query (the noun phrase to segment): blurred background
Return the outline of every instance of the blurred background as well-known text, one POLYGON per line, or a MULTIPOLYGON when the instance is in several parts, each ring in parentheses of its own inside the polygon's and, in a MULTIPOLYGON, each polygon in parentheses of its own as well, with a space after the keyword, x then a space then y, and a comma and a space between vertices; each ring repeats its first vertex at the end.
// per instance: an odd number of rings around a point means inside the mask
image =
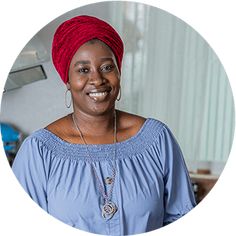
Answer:
POLYGON ((51 22, 38 32, 26 45, 17 57, 7 78, 2 98, 0 119, 3 144, 10 165, 12 165, 16 153, 25 137, 55 120, 71 112, 71 110, 66 108, 64 100, 66 88, 53 66, 51 60, 51 44, 53 35, 58 25, 65 20, 77 15, 86 14, 96 16, 110 23, 119 33, 124 41, 125 47, 125 52, 122 69, 122 98, 117 104, 117 108, 147 117, 152 117, 158 119, 167 124, 174 134, 182 149, 195 191, 197 202, 201 201, 215 184, 223 169, 229 155, 234 134, 234 105, 233 96, 227 76, 219 59, 207 42, 190 26, 180 19, 162 10, 140 3, 115 1, 97 3, 78 8, 63 15, 51 22))

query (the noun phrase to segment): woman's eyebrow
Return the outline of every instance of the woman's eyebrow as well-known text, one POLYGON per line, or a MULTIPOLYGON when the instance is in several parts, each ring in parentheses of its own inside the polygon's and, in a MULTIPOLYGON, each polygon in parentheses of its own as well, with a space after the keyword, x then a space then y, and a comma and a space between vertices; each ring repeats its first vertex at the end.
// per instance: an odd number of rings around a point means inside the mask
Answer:
POLYGON ((102 61, 109 61, 107 60, 112 61, 113 61, 113 58, 111 57, 103 57, 99 59, 102 61))
POLYGON ((87 60, 79 60, 81 61, 76 61, 74 65, 74 67, 75 67, 80 64, 84 64, 82 65, 86 64, 90 64, 91 62, 87 60))
MULTIPOLYGON (((76 61, 74 65, 74 67, 78 66, 80 64, 85 65, 86 64, 90 64, 92 63, 88 60, 78 60, 80 61, 76 61)), ((104 61, 108 61, 108 60, 113 62, 113 58, 111 57, 103 57, 99 59, 103 62, 104 61)))

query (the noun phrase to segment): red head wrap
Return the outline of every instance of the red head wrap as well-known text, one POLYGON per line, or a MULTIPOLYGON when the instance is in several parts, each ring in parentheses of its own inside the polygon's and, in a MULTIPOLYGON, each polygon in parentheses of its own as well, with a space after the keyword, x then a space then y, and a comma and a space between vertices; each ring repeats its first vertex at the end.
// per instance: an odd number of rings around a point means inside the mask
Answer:
POLYGON ((72 58, 76 52, 83 44, 92 39, 98 39, 102 41, 110 47, 116 58, 119 71, 121 68, 123 53, 124 49, 122 40, 118 34, 111 25, 95 17, 83 15, 82 16, 78 16, 66 21, 59 26, 54 35, 52 46, 52 59, 55 67, 64 83, 68 83, 68 74, 69 68, 72 58))

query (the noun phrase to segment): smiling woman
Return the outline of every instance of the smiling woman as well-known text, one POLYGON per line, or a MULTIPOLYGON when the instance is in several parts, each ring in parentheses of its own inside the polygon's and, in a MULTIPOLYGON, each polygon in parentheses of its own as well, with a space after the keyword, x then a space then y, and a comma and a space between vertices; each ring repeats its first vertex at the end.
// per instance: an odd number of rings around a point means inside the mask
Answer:
POLYGON ((157 229, 174 221, 186 214, 195 206, 195 201, 190 180, 180 148, 173 135, 166 125, 155 119, 142 117, 117 110, 115 106, 120 89, 121 66, 123 53, 123 43, 117 32, 107 23, 97 18, 83 15, 75 17, 62 23, 57 30, 54 36, 52 51, 53 61, 56 68, 72 97, 73 113, 61 118, 30 135, 23 143, 13 163, 13 170, 17 178, 33 200, 37 202, 45 211, 64 222, 74 227, 93 233, 109 235, 126 235, 142 233, 157 229))
POLYGON ((120 74, 119 69, 117 65, 115 57, 110 48, 105 44, 101 41, 97 40, 93 40, 86 43, 80 47, 73 57, 70 65, 69 72, 69 80, 67 84, 67 88, 71 91, 73 101, 75 101, 74 106, 75 111, 78 109, 90 114, 93 113, 101 114, 115 108, 114 107, 115 101, 119 91, 120 87, 120 74))

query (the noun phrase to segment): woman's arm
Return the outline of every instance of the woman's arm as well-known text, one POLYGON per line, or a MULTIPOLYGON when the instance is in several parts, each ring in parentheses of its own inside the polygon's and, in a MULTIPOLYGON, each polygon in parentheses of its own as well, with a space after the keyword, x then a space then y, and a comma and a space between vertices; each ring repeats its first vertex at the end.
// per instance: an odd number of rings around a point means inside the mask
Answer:
POLYGON ((14 161, 12 168, 14 173, 18 180, 25 190, 33 200, 45 210, 47 211, 47 178, 48 174, 46 170, 46 164, 44 155, 48 153, 48 152, 42 143, 35 138, 29 137, 23 142, 20 148, 14 161))

